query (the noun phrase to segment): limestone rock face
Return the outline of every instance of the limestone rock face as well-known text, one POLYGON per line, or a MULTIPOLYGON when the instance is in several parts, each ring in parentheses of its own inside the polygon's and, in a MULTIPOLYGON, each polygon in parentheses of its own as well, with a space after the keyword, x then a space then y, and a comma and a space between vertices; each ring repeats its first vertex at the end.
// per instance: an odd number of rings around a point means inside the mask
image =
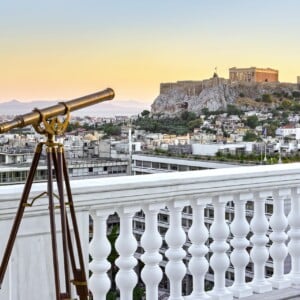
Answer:
MULTIPOLYGON (((226 109, 228 104, 241 105, 237 100, 242 98, 249 99, 253 99, 252 103, 256 104, 255 99, 260 99, 265 94, 273 95, 274 94, 291 95, 293 90, 297 89, 297 84, 271 83, 258 83, 236 82, 233 83, 228 80, 216 77, 202 81, 191 81, 172 83, 165 83, 161 84, 161 91, 159 96, 154 101, 151 107, 151 112, 153 115, 160 114, 167 116, 172 116, 180 114, 182 111, 186 110, 194 112, 199 115, 204 107, 211 111, 215 111, 221 109, 226 109)), ((254 107, 248 107, 250 110, 256 108, 254 107)))

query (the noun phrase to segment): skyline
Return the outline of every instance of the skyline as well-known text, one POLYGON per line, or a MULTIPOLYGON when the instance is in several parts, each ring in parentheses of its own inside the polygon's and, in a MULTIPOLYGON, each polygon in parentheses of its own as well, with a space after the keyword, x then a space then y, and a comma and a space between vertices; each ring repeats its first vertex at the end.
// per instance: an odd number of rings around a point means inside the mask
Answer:
POLYGON ((116 94, 115 101, 131 100, 152 103, 159 93, 159 83, 164 82, 172 82, 182 80, 199 80, 211 78, 216 66, 220 77, 228 78, 228 68, 233 67, 269 67, 279 70, 279 81, 284 82, 296 82, 296 77, 300 75, 300 61, 298 57, 300 50, 300 41, 297 34, 300 23, 298 16, 300 2, 296 0, 253 0, 249 3, 233 0, 228 3, 221 0, 208 1, 196 0, 183 1, 175 0, 153 0, 148 2, 135 0, 123 1, 114 1, 90 0, 84 3, 79 0, 74 0, 71 5, 66 1, 53 0, 46 3, 40 3, 36 0, 21 1, 16 0, 0 4, 1 60, 2 71, 0 75, 0 103, 15 99, 22 101, 49 100, 62 100, 74 98, 110 87, 114 89, 116 94))

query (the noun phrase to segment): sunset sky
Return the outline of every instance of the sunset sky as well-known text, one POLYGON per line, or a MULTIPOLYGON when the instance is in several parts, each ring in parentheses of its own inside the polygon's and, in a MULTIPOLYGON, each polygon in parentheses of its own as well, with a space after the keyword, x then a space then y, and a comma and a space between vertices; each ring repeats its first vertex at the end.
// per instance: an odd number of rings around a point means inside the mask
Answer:
POLYGON ((160 82, 171 82, 181 80, 198 80, 210 78, 216 66, 219 76, 228 78, 228 67, 270 67, 279 70, 279 80, 283 82, 296 82, 296 76, 300 74, 300 0, 253 0, 249 1, 233 0, 147 0, 79 0, 53 0, 49 1, 33 0, 0 1, 0 54, 0 102, 16 99, 22 101, 71 99, 109 87, 114 88, 116 95, 115 101, 132 100, 151 103, 158 94, 160 82))

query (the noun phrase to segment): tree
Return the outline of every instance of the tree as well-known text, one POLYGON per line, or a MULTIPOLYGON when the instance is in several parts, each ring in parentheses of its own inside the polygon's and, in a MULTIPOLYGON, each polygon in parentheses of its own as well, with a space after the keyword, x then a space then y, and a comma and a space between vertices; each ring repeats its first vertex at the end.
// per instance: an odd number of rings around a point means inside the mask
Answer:
POLYGON ((206 108, 206 107, 202 109, 202 115, 203 113, 206 117, 209 116, 210 112, 208 108, 206 108))
POLYGON ((283 100, 281 106, 282 104, 283 109, 288 109, 292 106, 293 102, 291 100, 285 99, 283 100))
POLYGON ((300 104, 296 102, 297 103, 294 103, 291 109, 293 111, 297 113, 299 113, 300 111, 300 104))
POLYGON ((252 141, 256 141, 257 140, 257 136, 254 132, 250 131, 247 131, 244 137, 243 136, 243 141, 250 141, 248 142, 252 141))
POLYGON ((296 98, 300 98, 300 91, 293 91, 292 94, 293 97, 296 98))
POLYGON ((262 97, 262 101, 265 103, 272 103, 272 98, 270 94, 263 94, 262 97))
POLYGON ((104 132, 106 135, 111 136, 117 136, 121 134, 121 126, 119 125, 115 125, 111 123, 107 123, 109 124, 103 124, 103 126, 101 128, 104 132))
POLYGON ((230 104, 228 104, 227 107, 227 111, 228 115, 239 115, 241 114, 241 110, 234 105, 230 104))
POLYGON ((78 121, 74 122, 75 123, 71 122, 70 122, 67 127, 67 130, 65 131, 69 132, 74 130, 80 128, 80 125, 78 121))
POLYGON ((187 121, 191 121, 196 119, 197 117, 195 113, 193 112, 185 111, 181 113, 181 119, 187 121))
POLYGON ((276 133, 276 129, 280 126, 280 123, 278 119, 277 119, 275 120, 274 120, 267 125, 267 131, 269 136, 275 137, 276 133))
POLYGON ((197 128, 199 127, 203 124, 203 120, 200 118, 193 120, 189 122, 188 123, 188 128, 191 130, 195 129, 193 128, 197 128))
POLYGON ((150 111, 148 110, 144 110, 141 112, 141 116, 144 117, 149 117, 150 113, 150 111))
POLYGON ((246 121, 246 125, 252 129, 254 129, 257 125, 258 127, 259 120, 258 122, 258 117, 255 115, 251 116, 248 116, 246 121))

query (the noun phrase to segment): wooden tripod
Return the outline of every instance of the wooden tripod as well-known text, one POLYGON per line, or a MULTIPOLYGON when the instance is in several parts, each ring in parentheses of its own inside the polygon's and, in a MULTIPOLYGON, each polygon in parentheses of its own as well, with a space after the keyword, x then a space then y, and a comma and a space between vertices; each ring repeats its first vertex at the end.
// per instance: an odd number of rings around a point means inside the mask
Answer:
POLYGON ((49 201, 49 210, 50 226, 52 249, 56 300, 71 300, 71 282, 75 285, 77 294, 80 300, 88 300, 88 289, 80 240, 68 173, 64 152, 64 148, 62 144, 54 142, 54 134, 65 130, 66 124, 61 125, 59 121, 55 120, 50 122, 43 119, 44 124, 44 128, 37 127, 36 130, 47 135, 47 141, 38 144, 36 148, 32 164, 24 188, 17 212, 11 231, 0 267, 0 287, 2 283, 14 245, 20 224, 26 207, 32 206, 35 200, 46 193, 49 201), (34 178, 43 148, 46 145, 48 178, 47 191, 37 197, 29 204, 28 199, 34 178), (58 198, 59 204, 62 238, 64 277, 64 284, 65 290, 62 292, 59 270, 59 264, 56 231, 55 212, 54 197, 58 198), (70 217, 72 223, 79 266, 77 268, 75 257, 66 206, 69 207, 70 217), (53 193, 53 172, 56 177, 58 196, 53 193), (70 280, 70 272, 69 262, 70 262, 74 279, 70 280), (68 201, 64 201, 64 188, 65 186, 68 201))

